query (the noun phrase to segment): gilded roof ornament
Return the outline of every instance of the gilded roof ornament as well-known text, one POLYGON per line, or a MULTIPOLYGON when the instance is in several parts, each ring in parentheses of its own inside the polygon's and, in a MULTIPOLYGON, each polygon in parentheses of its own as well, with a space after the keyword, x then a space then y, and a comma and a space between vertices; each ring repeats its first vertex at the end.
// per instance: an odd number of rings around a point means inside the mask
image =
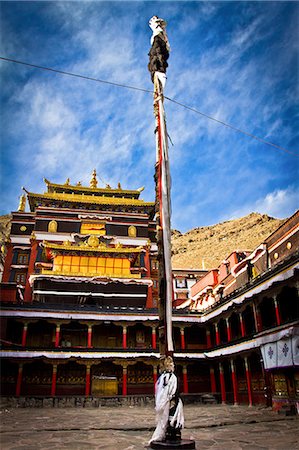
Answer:
POLYGON ((18 211, 23 212, 25 212, 26 202, 26 198, 25 194, 22 194, 20 198, 19 206, 18 207, 18 211))
POLYGON ((36 240, 36 236, 34 232, 33 230, 30 236, 30 241, 32 242, 36 240))
POLYGON ((96 170, 94 169, 92 173, 92 177, 90 181, 90 188, 96 189, 98 184, 97 177, 96 178, 97 173, 96 175, 96 170))
POLYGON ((99 239, 96 236, 92 235, 89 237, 87 242, 89 247, 98 247, 100 242, 99 243, 99 239))

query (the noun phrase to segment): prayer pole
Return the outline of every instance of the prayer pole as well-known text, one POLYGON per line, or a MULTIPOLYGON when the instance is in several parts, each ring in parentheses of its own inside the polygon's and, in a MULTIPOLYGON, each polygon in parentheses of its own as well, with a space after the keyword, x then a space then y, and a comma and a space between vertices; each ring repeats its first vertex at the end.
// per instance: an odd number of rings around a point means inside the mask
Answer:
POLYGON ((158 274, 159 296, 159 331, 158 338, 160 355, 169 356, 173 356, 172 321, 172 308, 173 292, 171 258, 171 238, 170 217, 171 213, 170 198, 170 175, 168 153, 168 142, 164 104, 163 92, 166 80, 166 69, 168 65, 167 61, 170 49, 165 29, 166 21, 155 16, 150 19, 149 24, 153 32, 151 40, 152 45, 149 55, 149 62, 148 66, 154 86, 154 112, 156 124, 155 132, 156 134, 156 155, 155 176, 156 194, 155 205, 156 209, 157 239, 159 270, 158 274))
POLYGON ((168 138, 165 113, 163 92, 165 87, 167 62, 170 49, 165 29, 166 23, 163 19, 153 16, 148 23, 153 32, 148 66, 154 86, 154 112, 156 124, 155 132, 156 136, 156 153, 155 176, 156 193, 155 206, 157 229, 157 239, 159 270, 158 274, 159 292, 159 336, 158 334, 160 357, 160 375, 156 385, 155 405, 157 426, 149 443, 151 449, 195 449, 195 442, 191 440, 181 440, 181 431, 184 425, 183 403, 179 396, 178 381, 174 372, 175 368, 173 361, 172 316, 173 290, 171 259, 171 232, 170 219, 171 213, 170 190, 170 174, 168 152, 168 138))

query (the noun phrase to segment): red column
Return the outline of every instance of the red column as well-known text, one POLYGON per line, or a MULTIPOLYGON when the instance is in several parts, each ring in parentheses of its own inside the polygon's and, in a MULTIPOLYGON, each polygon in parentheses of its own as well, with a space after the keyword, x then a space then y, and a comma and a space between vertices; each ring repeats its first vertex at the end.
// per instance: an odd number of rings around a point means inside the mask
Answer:
POLYGON ((13 247, 11 242, 8 242, 6 245, 7 251, 5 259, 3 273, 2 278, 2 282, 9 282, 9 279, 12 261, 13 255, 13 247))
POLYGON ((232 381, 233 391, 234 401, 234 405, 238 405, 238 391, 237 378, 235 368, 234 360, 232 359, 230 360, 231 370, 232 381))
POLYGON ((274 300, 275 312, 276 316, 276 320, 277 326, 281 325, 281 319, 279 307, 276 296, 275 296, 273 300, 274 300))
POLYGON ((188 380, 187 371, 187 367, 185 364, 183 367, 183 393, 188 393, 188 380))
POLYGON ((31 287, 29 283, 29 276, 34 273, 34 267, 37 255, 38 243, 35 238, 36 237, 32 237, 30 241, 31 243, 31 250, 28 268, 27 274, 26 287, 25 285, 24 300, 26 302, 31 302, 32 300, 32 291, 31 287))
POLYGON ((88 348, 92 348, 92 325, 88 325, 88 339, 87 346, 88 348))
POLYGON ((127 349, 127 327, 123 325, 123 349, 127 349))
POLYGON ((60 324, 56 324, 56 328, 55 343, 55 348, 59 347, 60 337, 60 324))
POLYGON ((123 382, 122 391, 122 395, 125 396, 127 395, 127 367, 125 366, 123 366, 123 382))
POLYGON ((246 333, 245 326, 243 319, 242 312, 239 312, 239 318, 240 322, 241 334, 242 338, 243 336, 244 338, 246 333))
POLYGON ((226 404, 226 395, 225 382, 223 368, 222 363, 219 363, 220 382, 221 392, 221 394, 222 404, 226 404))
POLYGON ((91 370, 91 369, 90 365, 86 365, 86 377, 85 392, 85 396, 89 396, 90 394, 91 378, 90 374, 91 370))
POLYGON ((155 388, 157 380, 157 366, 154 365, 153 368, 153 379, 154 387, 154 391, 155 393, 155 388))
POLYGON ((210 366, 210 379, 211 391, 212 393, 216 393, 216 382, 214 368, 213 366, 210 366))
POLYGON ((231 340, 231 329, 230 325, 229 318, 226 318, 227 335, 228 342, 232 341, 231 340))
POLYGON ((211 341, 211 337, 210 330, 208 329, 206 329, 206 341, 207 347, 208 349, 212 347, 211 341))
POLYGON ((22 379, 23 369, 23 365, 21 362, 19 365, 18 372, 16 388, 16 397, 19 397, 21 392, 22 379))
POLYGON ((245 366, 246 372, 246 376, 248 395, 248 399, 249 407, 253 406, 252 393, 251 378, 251 374, 247 357, 244 357, 245 366))
POLYGON ((254 302, 253 305, 253 309, 255 324, 256 332, 261 332, 262 330, 262 325, 261 316, 258 305, 257 306, 254 302))
MULTIPOLYGON (((144 260, 145 262, 145 267, 147 271, 146 277, 149 278, 151 278, 150 256, 149 253, 150 249, 150 245, 146 247, 146 251, 144 260)), ((153 307, 152 292, 152 286, 148 286, 147 300, 146 305, 147 308, 151 308, 153 307)))
POLYGON ((52 378, 51 391, 51 395, 53 398, 56 394, 56 390, 57 374, 57 365, 53 365, 52 378))
POLYGON ((215 333, 216 345, 220 345, 220 338, 219 334, 218 323, 216 323, 214 324, 215 328, 215 333))
POLYGON ((26 340, 27 336, 28 324, 26 323, 24 323, 22 335, 22 344, 21 344, 24 348, 26 345, 26 340))
POLYGON ((182 327, 180 327, 181 344, 181 349, 184 350, 185 350, 185 341, 184 328, 182 327))
POLYGON ((154 327, 152 327, 152 348, 155 349, 157 348, 156 339, 156 328, 154 327))

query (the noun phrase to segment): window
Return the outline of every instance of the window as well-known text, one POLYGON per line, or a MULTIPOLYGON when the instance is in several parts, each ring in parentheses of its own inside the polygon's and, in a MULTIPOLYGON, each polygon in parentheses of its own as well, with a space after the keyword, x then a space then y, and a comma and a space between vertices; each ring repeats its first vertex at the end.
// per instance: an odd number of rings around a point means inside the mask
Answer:
POLYGON ((187 288, 187 282, 185 278, 184 279, 182 278, 176 278, 175 281, 176 288, 187 288))
POLYGON ((158 261, 156 260, 152 260, 151 262, 151 266, 152 270, 158 270, 158 261))
POLYGON ((87 235, 104 235, 106 234, 105 223, 103 222, 97 222, 95 223, 82 223, 81 226, 80 234, 87 235))
POLYGON ((29 261, 29 255, 26 253, 19 253, 17 259, 17 264, 23 265, 27 265, 29 261))
POLYGON ((57 255, 54 259, 54 265, 53 272, 60 272, 66 274, 79 274, 88 276, 93 275, 103 276, 104 275, 108 275, 131 276, 130 265, 129 259, 125 258, 116 258, 110 257, 106 258, 102 256, 98 257, 94 256, 77 256, 57 255))
POLYGON ((15 275, 15 281, 19 284, 25 285, 26 281, 26 273, 22 272, 17 272, 15 275))

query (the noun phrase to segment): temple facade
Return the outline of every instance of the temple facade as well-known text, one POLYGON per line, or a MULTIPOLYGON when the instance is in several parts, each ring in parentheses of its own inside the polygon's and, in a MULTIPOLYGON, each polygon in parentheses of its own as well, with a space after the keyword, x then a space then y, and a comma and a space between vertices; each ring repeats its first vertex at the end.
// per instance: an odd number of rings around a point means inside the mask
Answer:
MULTIPOLYGON (((99 189, 95 170, 88 187, 66 183, 57 185, 45 179, 46 192, 42 194, 24 191, 18 211, 12 213, 11 234, 6 246, 1 292, 1 377, 2 395, 8 397, 57 397, 80 396, 86 398, 105 396, 153 395, 159 364, 158 269, 154 202, 145 202, 139 197, 143 189, 129 190, 107 186, 99 189), (26 212, 26 199, 30 210, 26 212)), ((298 212, 288 220, 253 252, 234 252, 214 271, 177 269, 173 271, 174 286, 173 325, 176 370, 184 396, 212 394, 217 401, 249 404, 264 403, 280 408, 282 404, 296 405, 299 399, 298 212)))

